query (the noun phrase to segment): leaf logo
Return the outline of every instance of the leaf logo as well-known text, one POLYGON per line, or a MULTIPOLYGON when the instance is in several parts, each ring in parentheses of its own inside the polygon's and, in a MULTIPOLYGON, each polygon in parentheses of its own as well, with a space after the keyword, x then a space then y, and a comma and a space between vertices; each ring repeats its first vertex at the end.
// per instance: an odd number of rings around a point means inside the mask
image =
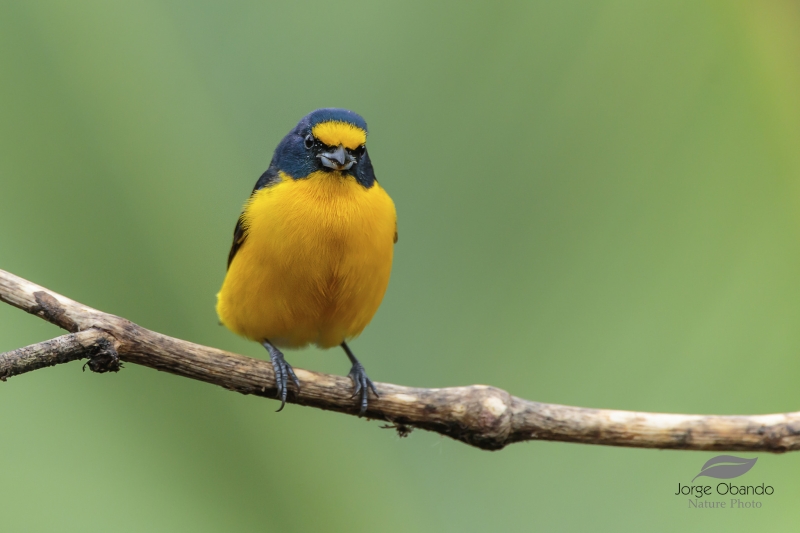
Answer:
POLYGON ((720 479, 729 479, 741 476, 750 470, 754 465, 758 458, 747 459, 729 455, 720 455, 711 459, 704 464, 700 473, 693 478, 692 482, 698 477, 710 477, 720 479))

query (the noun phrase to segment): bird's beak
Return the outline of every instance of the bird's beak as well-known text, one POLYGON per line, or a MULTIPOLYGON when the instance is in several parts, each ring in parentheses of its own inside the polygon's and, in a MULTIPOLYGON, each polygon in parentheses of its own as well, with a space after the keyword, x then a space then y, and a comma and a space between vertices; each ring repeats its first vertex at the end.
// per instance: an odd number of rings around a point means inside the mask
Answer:
POLYGON ((336 149, 330 152, 321 153, 317 157, 321 159, 322 164, 327 167, 332 169, 341 171, 350 169, 356 161, 354 156, 348 153, 342 145, 339 145, 336 149))

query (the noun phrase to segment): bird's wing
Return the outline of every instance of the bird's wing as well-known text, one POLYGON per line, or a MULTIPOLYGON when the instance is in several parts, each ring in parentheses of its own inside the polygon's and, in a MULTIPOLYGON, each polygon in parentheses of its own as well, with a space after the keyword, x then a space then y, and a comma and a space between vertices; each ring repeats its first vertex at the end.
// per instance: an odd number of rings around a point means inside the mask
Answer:
POLYGON ((229 268, 232 261, 237 252, 241 246, 244 242, 246 237, 246 233, 243 224, 243 213, 239 216, 234 232, 233 243, 230 250, 228 258, 227 267, 229 268))
MULTIPOLYGON (((233 241, 228 258, 227 267, 230 268, 230 265, 237 252, 246 240, 247 232, 244 225, 244 212, 242 212, 238 218, 236 226, 234 230, 233 241)), ((261 189, 272 185, 280 181, 277 169, 271 166, 264 172, 256 183, 252 192, 251 196, 261 189)))

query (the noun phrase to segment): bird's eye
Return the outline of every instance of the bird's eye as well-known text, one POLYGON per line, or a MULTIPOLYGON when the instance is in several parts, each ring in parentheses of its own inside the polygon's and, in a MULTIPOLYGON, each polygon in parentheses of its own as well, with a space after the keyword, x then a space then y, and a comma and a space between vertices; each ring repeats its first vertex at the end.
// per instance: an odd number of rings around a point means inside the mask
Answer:
POLYGON ((307 149, 311 149, 313 146, 315 142, 314 136, 310 134, 306 136, 304 140, 304 144, 307 149))
POLYGON ((365 153, 366 149, 365 145, 363 144, 359 146, 354 150, 355 155, 359 156, 359 157, 363 155, 365 153))

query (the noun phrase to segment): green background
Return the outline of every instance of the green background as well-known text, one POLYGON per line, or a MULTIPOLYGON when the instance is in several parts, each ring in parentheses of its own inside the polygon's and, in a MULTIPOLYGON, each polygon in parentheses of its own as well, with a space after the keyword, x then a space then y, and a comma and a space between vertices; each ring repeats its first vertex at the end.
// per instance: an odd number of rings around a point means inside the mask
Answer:
MULTIPOLYGON (((278 141, 305 113, 322 106, 350 107, 370 124, 370 149, 378 178, 398 205, 399 235, 391 284, 379 313, 353 347, 374 380, 426 387, 487 383, 537 401, 619 409, 720 414, 782 412, 800 409, 800 10, 796 2, 630 1, 581 2, 230 2, 3 2, 0 6, 0 267, 89 305, 171 335, 257 357, 265 351, 218 326, 214 307, 237 214, 278 141)), ((800 454, 763 455, 741 482, 775 486, 758 510, 691 510, 686 498, 672 495, 715 454, 610 448, 545 442, 518 444, 491 454, 421 430, 404 439, 374 422, 292 405, 275 415, 276 403, 130 365, 117 375, 85 374, 73 363, 0 382, 0 515, 5 532, 274 531, 696 531, 795 530, 800 490, 800 454)), ((0 352, 60 335, 55 327, 4 304, 0 308, 0 352)), ((297 367, 344 374, 349 368, 342 352, 288 352, 297 367)))

